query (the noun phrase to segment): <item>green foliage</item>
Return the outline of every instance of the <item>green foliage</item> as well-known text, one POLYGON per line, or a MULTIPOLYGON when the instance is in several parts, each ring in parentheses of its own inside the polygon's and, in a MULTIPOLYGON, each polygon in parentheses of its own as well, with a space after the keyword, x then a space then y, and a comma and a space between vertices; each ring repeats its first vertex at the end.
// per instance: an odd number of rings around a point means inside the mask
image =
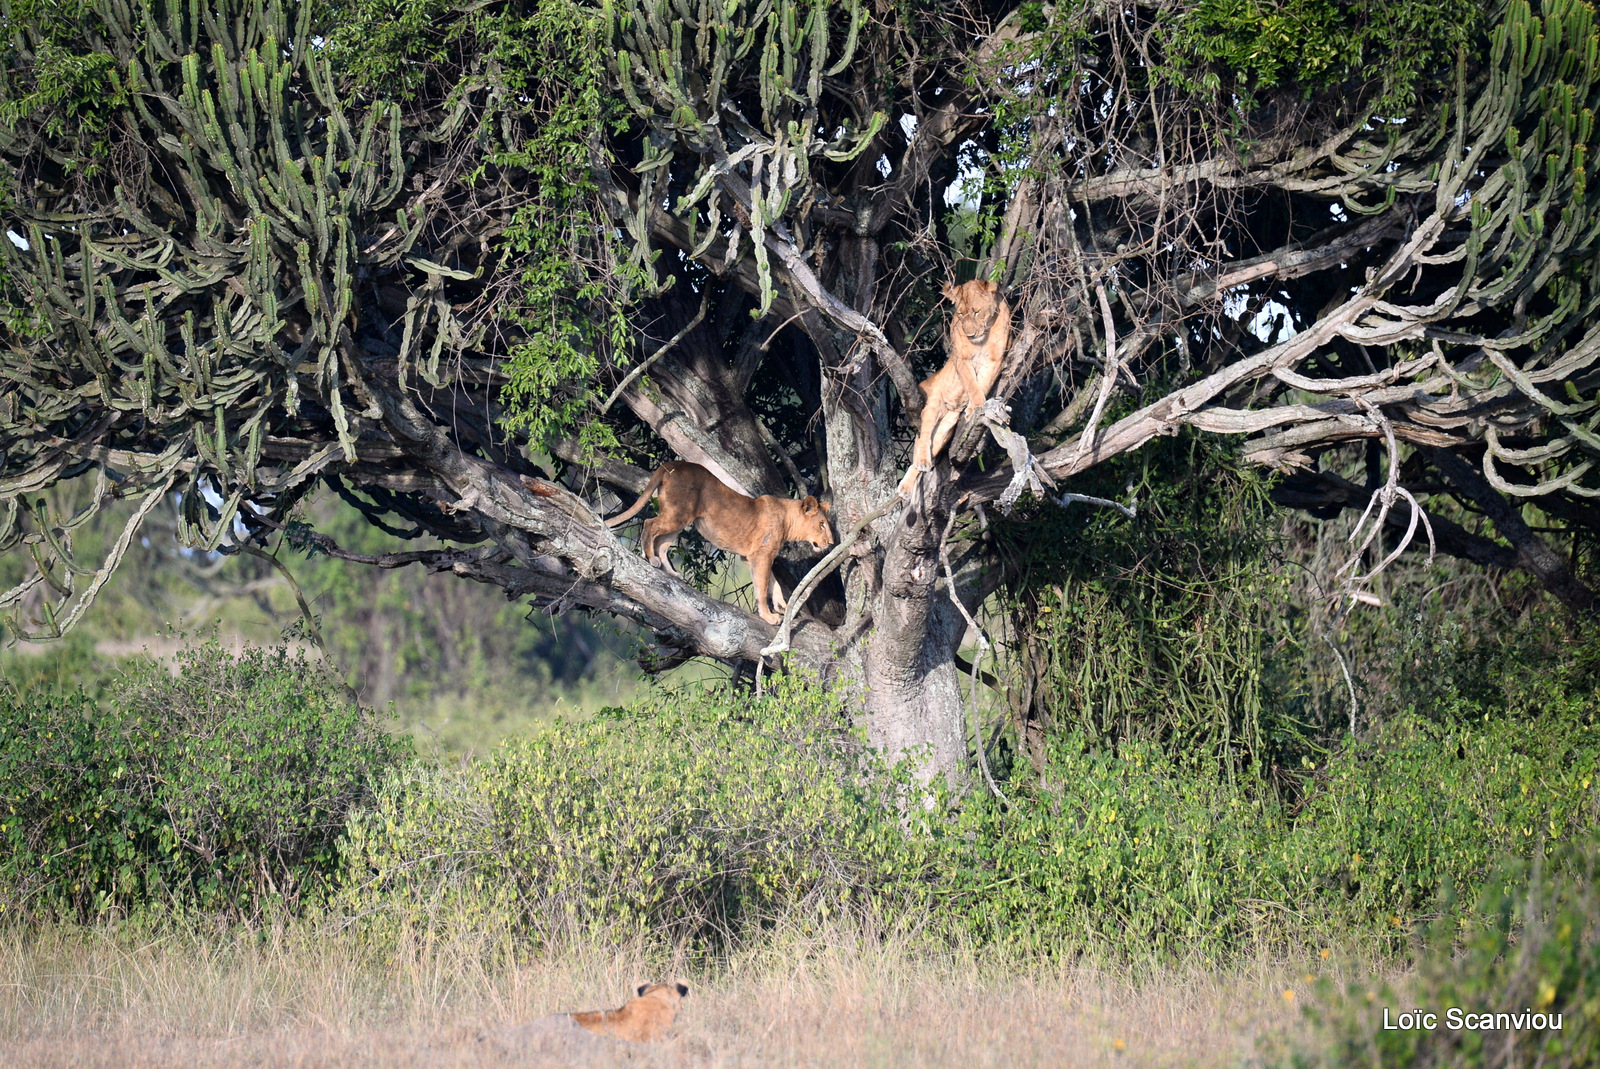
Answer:
POLYGON ((1297 808, 1280 803, 1272 794, 1200 774, 1146 741, 1092 749, 1078 734, 1055 739, 1039 776, 1018 776, 1009 788, 1011 807, 975 798, 963 815, 963 832, 947 839, 954 854, 937 866, 950 912, 980 938, 1044 949, 1097 945, 1133 954, 1195 952, 1222 957, 1251 937, 1293 941, 1354 931, 1405 933, 1447 887, 1476 887, 1499 857, 1538 854, 1600 823, 1600 740, 1587 723, 1518 720, 1443 724, 1407 716, 1336 757, 1308 783, 1297 808))
POLYGON ((94 47, 94 40, 104 35, 104 26, 95 7, 80 0, 8 0, 0 8, 8 28, 26 27, 29 32, 10 33, 0 49, 8 75, 0 92, 0 124, 13 131, 21 121, 36 122, 50 137, 74 142, 81 157, 71 167, 93 171, 101 166, 110 149, 110 127, 131 101, 128 72, 114 56, 94 47))
POLYGON ((502 312, 519 329, 509 350, 502 401, 509 407, 508 429, 525 431, 536 444, 577 434, 588 449, 615 443, 606 424, 582 419, 597 399, 593 388, 608 354, 625 363, 633 332, 623 312, 649 276, 638 264, 619 263, 615 227, 601 208, 592 164, 604 155, 603 136, 619 119, 620 100, 608 89, 605 48, 606 15, 570 0, 531 0, 525 3, 463 5, 450 0, 410 0, 400 3, 343 0, 332 7, 328 46, 335 66, 368 92, 413 97, 433 78, 436 92, 465 98, 476 92, 484 70, 491 73, 502 114, 533 116, 530 136, 516 146, 487 152, 478 167, 519 173, 522 197, 497 242, 500 261, 517 266, 521 293, 502 312))
POLYGON ((620 248, 611 222, 600 208, 592 167, 605 125, 617 125, 619 104, 608 92, 602 47, 603 17, 564 0, 545 0, 522 35, 521 69, 542 70, 552 87, 539 128, 520 150, 497 157, 495 165, 521 168, 531 176, 533 196, 519 208, 502 241, 526 263, 522 274, 523 302, 515 315, 526 336, 512 351, 503 398, 513 409, 507 427, 526 430, 537 443, 576 433, 586 450, 616 443, 606 424, 582 418, 598 399, 592 386, 600 381, 601 357, 608 353, 624 365, 634 332, 624 309, 650 281, 644 265, 619 262, 620 248))
POLYGON ((146 663, 117 683, 105 701, 43 688, 0 704, 0 890, 7 913, 98 912, 172 901, 236 914, 317 896, 337 869, 333 908, 383 938, 409 928, 473 928, 540 940, 571 930, 712 946, 748 940, 779 916, 820 918, 857 910, 884 924, 1052 956, 1086 950, 1129 958, 1226 957, 1251 941, 1288 946, 1374 935, 1400 951, 1446 889, 1479 887, 1499 857, 1553 857, 1600 822, 1600 739, 1569 688, 1520 700, 1497 715, 1458 715, 1469 706, 1392 715, 1281 793, 1194 763, 1156 739, 1053 734, 1038 764, 1014 767, 1001 802, 980 791, 961 798, 915 785, 906 766, 888 768, 845 724, 850 695, 785 678, 761 700, 726 689, 655 692, 627 707, 509 740, 478 762, 447 768, 397 760, 401 752, 325 675, 282 652, 226 656, 212 644, 187 654, 176 677, 146 663), (373 794, 366 779, 387 770, 373 794))
POLYGON ((337 860, 335 845, 350 808, 367 796, 370 778, 402 757, 407 747, 387 734, 372 714, 356 706, 323 669, 281 649, 227 653, 214 640, 181 654, 176 673, 154 662, 135 663, 103 704, 76 690, 0 691, 0 903, 8 916, 68 913, 84 916, 165 903, 230 914, 249 914, 276 902, 292 906, 318 891, 337 860))
POLYGON ((1600 901, 1596 879, 1600 845, 1593 837, 1562 852, 1560 867, 1512 863, 1498 872, 1472 910, 1448 909, 1424 934, 1428 950, 1416 978, 1399 991, 1386 984, 1372 988, 1353 983, 1340 992, 1326 979, 1306 1014, 1319 1025, 1317 1043, 1290 1059, 1294 1066, 1469 1067, 1534 1064, 1563 1069, 1600 1064, 1600 901), (1560 1028, 1466 1028, 1470 1016, 1499 1013, 1560 1015, 1560 1028), (1437 1028, 1385 1029, 1380 1025, 1386 1008, 1392 1021, 1413 1008, 1438 1014, 1437 1028), (1462 1019, 1453 1023, 1447 1013, 1459 1009, 1462 1019))
POLYGON ((1215 92, 1226 82, 1231 90, 1263 91, 1286 85, 1300 86, 1307 94, 1351 81, 1380 86, 1379 108, 1411 105, 1430 70, 1455 64, 1458 49, 1467 45, 1482 28, 1486 4, 1474 0, 1202 0, 1170 18, 1169 60, 1185 73, 1200 70, 1200 83, 1215 92))
MULTIPOLYGON (((117 109, 128 105, 128 93, 115 58, 104 54, 80 55, 55 46, 41 48, 36 60, 35 79, 31 92, 0 105, 0 121, 13 126, 19 119, 44 111, 50 113, 44 127, 52 136, 63 137, 75 129, 87 132, 102 132, 117 109)), ((100 152, 105 149, 102 141, 97 147, 100 152)))
POLYGON ((1256 904, 1285 902, 1289 891, 1281 868, 1260 863, 1291 834, 1287 820, 1274 800, 1254 797, 1213 776, 1192 774, 1150 742, 1129 742, 1115 751, 1089 747, 1080 734, 1065 734, 1053 740, 1039 779, 1019 778, 1007 788, 1014 804, 1008 808, 976 798, 965 815, 966 834, 949 840, 954 856, 946 867, 950 908, 977 938, 1053 953, 1094 945, 1129 953, 1224 953, 1263 919, 1256 904))
POLYGON ((1311 776, 1294 806, 1254 782, 1197 770, 1151 740, 1124 740, 1116 749, 1072 732, 1053 737, 1040 770, 1014 773, 1002 803, 981 792, 959 799, 913 787, 904 768, 888 769, 841 727, 842 696, 788 681, 760 701, 722 691, 685 696, 664 693, 583 724, 562 724, 505 744, 478 765, 452 770, 410 768, 394 774, 349 827, 342 909, 385 932, 409 925, 483 924, 542 937, 571 928, 703 942, 747 939, 777 914, 865 910, 882 923, 1050 955, 1089 949, 1129 957, 1227 956, 1250 939, 1291 946, 1369 932, 1399 948, 1444 887, 1476 887, 1498 856, 1539 854, 1600 820, 1600 743, 1585 724, 1543 724, 1512 716, 1483 725, 1404 717, 1311 776))
POLYGON ((1035 714, 1048 731, 1080 734, 1090 740, 1161 739, 1173 754, 1214 767, 1261 769, 1299 745, 1295 726, 1278 722, 1269 661, 1286 588, 1263 478, 1237 468, 1227 447, 1192 434, 1156 442, 1074 484, 1075 491, 1138 503, 1136 520, 1111 510, 1077 505, 1064 511, 1048 503, 1002 531, 1022 564, 1014 594, 1019 625, 1017 656, 1038 689, 1029 695, 1035 714))
POLYGON ((371 807, 352 819, 345 845, 347 885, 340 904, 376 926, 486 921, 543 936, 574 927, 702 942, 745 933, 785 912, 814 910, 823 917, 850 904, 882 900, 918 865, 918 838, 903 833, 893 798, 907 787, 903 771, 883 768, 844 724, 845 698, 795 681, 782 681, 763 699, 734 698, 724 693, 663 693, 581 724, 558 723, 543 732, 502 744, 487 760, 459 771, 409 769, 388 779, 371 807))
POLYGON ((1370 716, 1409 709, 1428 715, 1461 719, 1505 716, 1544 717, 1559 723, 1578 721, 1593 725, 1600 706, 1600 678, 1594 660, 1600 649, 1593 623, 1577 623, 1550 601, 1536 601, 1516 616, 1494 605, 1441 606, 1437 597, 1402 590, 1395 599, 1389 618, 1370 628, 1376 666, 1367 689, 1370 716))
POLYGON ((1381 726, 1359 745, 1340 752, 1319 773, 1296 818, 1311 851, 1299 863, 1337 885, 1362 918, 1412 918, 1430 906, 1443 886, 1475 887, 1499 856, 1523 855, 1578 836, 1600 823, 1600 741, 1591 718, 1439 720, 1405 715, 1381 726))

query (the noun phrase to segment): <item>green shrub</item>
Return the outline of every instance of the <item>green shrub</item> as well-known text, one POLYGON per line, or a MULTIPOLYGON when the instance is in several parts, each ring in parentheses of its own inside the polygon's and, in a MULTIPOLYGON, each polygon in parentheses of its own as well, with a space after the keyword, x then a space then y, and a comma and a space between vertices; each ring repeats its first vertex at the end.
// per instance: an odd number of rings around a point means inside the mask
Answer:
POLYGON ((341 909, 371 927, 471 923, 541 937, 573 927, 702 942, 742 937, 782 913, 867 908, 879 922, 1051 954, 1089 949, 1127 956, 1227 956, 1243 942, 1316 943, 1360 930, 1403 942, 1445 886, 1476 887, 1498 855, 1536 855, 1600 821, 1600 742, 1582 721, 1523 719, 1448 721, 1399 716, 1311 776, 1293 808, 1252 778, 1196 769, 1159 740, 1125 740, 1117 747, 1076 734, 1052 739, 1041 771, 1017 771, 1006 785, 1007 805, 979 791, 960 799, 914 793, 905 767, 889 768, 843 726, 848 696, 790 679, 763 700, 722 690, 686 696, 663 692, 585 723, 563 723, 502 745, 483 761, 456 769, 396 770, 348 827, 341 909))
POLYGON ((675 940, 722 941, 795 909, 834 910, 916 885, 905 876, 925 859, 920 836, 903 831, 894 794, 908 785, 904 771, 884 768, 845 724, 845 696, 789 678, 762 699, 722 693, 656 693, 624 710, 613 709, 586 723, 557 722, 544 731, 503 743, 485 760, 457 771, 409 769, 389 777, 370 807, 351 820, 344 848, 347 865, 343 907, 372 924, 491 922, 541 935, 572 928, 646 932, 675 940))
POLYGON ((945 871, 951 903, 972 933, 982 940, 1019 943, 1049 952, 1094 945, 1134 954, 1188 951, 1221 954, 1244 934, 1257 918, 1255 904, 1286 899, 1281 873, 1258 862, 1290 833, 1276 801, 1249 795, 1228 780, 1183 769, 1154 741, 1127 742, 1115 751, 1090 748, 1080 735, 1054 741, 1040 783, 1014 782, 1009 809, 976 798, 966 811, 963 832, 946 840, 954 856, 945 871))
POLYGON ((1600 1064, 1600 889, 1596 882, 1600 843, 1593 839, 1557 852, 1558 866, 1547 876, 1539 863, 1514 862, 1497 873, 1473 910, 1448 909, 1424 935, 1426 950, 1415 978, 1399 991, 1388 985, 1353 984, 1338 992, 1326 979, 1306 1013, 1320 1026, 1312 1044, 1290 1060, 1296 1066, 1468 1067, 1530 1065, 1572 1069, 1600 1064), (1518 1027, 1480 1031, 1469 1016, 1500 1013, 1561 1015, 1561 1029, 1518 1027), (1385 1008, 1393 1025, 1404 1012, 1419 1010, 1437 1015, 1433 1028, 1383 1028, 1385 1008))
POLYGON ((1362 720, 1381 719, 1410 710, 1436 720, 1514 717, 1585 723, 1594 728, 1600 715, 1600 631, 1592 621, 1576 621, 1552 599, 1539 598, 1514 615, 1494 605, 1472 600, 1447 605, 1435 591, 1401 590, 1394 595, 1393 603, 1361 622, 1361 639, 1346 644, 1365 648, 1351 654, 1368 664, 1362 686, 1362 720))
POLYGON ((6 915, 68 913, 85 916, 109 909, 135 910, 151 903, 172 903, 237 914, 277 901, 293 906, 321 884, 337 862, 336 843, 350 808, 368 794, 370 778, 405 754, 405 743, 387 735, 375 717, 355 704, 329 672, 281 649, 227 654, 214 640, 180 655, 176 673, 150 661, 134 665, 100 704, 80 692, 0 690, 0 904, 6 915))
POLYGON ((1498 858, 1543 852, 1600 824, 1600 734, 1582 720, 1553 716, 1536 719, 1428 719, 1409 713, 1380 726, 1364 741, 1337 754, 1313 783, 1297 817, 1291 877, 1337 889, 1359 918, 1381 921, 1385 917, 1411 918, 1432 906, 1444 886, 1476 887, 1498 858))
POLYGON ((954 832, 942 834, 938 889, 951 915, 979 939, 1070 951, 1090 944, 1121 953, 1225 955, 1247 938, 1299 943, 1352 931, 1385 932, 1402 941, 1446 887, 1477 887, 1499 857, 1540 855, 1600 824, 1600 738, 1581 720, 1436 721, 1408 714, 1384 726, 1356 748, 1346 748, 1314 777, 1294 810, 1251 781, 1197 773, 1153 741, 1094 748, 1079 736, 1056 739, 1040 776, 1020 776, 1009 786, 1009 808, 982 797, 970 800, 954 832))

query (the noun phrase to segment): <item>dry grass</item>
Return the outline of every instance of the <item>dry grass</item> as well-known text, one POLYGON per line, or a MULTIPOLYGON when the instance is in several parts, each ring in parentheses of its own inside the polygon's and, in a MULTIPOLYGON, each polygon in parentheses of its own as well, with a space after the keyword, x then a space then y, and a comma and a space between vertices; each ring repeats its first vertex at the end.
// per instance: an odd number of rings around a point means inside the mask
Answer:
POLYGON ((502 1043, 504 1029, 547 1013, 616 1005, 641 980, 677 975, 692 985, 673 1044, 654 1050, 588 1050, 575 1060, 584 1064, 763 1066, 913 1065, 918 1066, 1237 1066, 1284 1048, 1302 1027, 1282 994, 1303 979, 1304 968, 1263 960, 1226 970, 1171 968, 1138 979, 1091 965, 1032 966, 964 953, 918 951, 892 940, 864 940, 849 931, 808 936, 790 932, 713 967, 676 964, 640 950, 582 946, 515 963, 475 945, 417 946, 380 961, 352 938, 320 939, 306 929, 209 938, 172 935, 140 941, 107 930, 53 929, 30 933, 0 931, 0 1063, 11 1067, 276 1066, 487 1066, 574 1064, 572 1053, 546 1055, 502 1043))

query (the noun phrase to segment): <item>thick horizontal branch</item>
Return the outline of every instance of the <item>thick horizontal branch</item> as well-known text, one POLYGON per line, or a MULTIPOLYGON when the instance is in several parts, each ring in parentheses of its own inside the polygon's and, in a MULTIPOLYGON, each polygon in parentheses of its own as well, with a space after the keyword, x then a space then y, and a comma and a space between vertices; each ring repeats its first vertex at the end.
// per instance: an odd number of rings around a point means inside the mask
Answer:
MULTIPOLYGON (((1278 482, 1270 491, 1272 500, 1281 506, 1307 510, 1328 519, 1335 511, 1347 509, 1366 510, 1374 492, 1330 472, 1298 472, 1278 482)), ((1425 510, 1434 534, 1434 543, 1438 550, 1481 566, 1509 570, 1521 567, 1520 562, 1514 550, 1493 540, 1471 532, 1431 510, 1425 510)), ((1409 506, 1405 511, 1395 507, 1386 514, 1386 525, 1398 532, 1405 532, 1410 522, 1409 506)), ((1420 540, 1412 543, 1412 548, 1422 549, 1428 543, 1420 540)))
MULTIPOLYGON (((486 533, 510 555, 506 564, 490 560, 452 560, 450 569, 471 578, 486 577, 497 585, 515 582, 518 589, 553 598, 564 597, 630 617, 674 645, 725 661, 756 660, 775 634, 775 629, 744 609, 713 598, 646 562, 639 554, 625 547, 586 502, 557 484, 522 476, 459 450, 445 429, 426 417, 404 396, 383 388, 375 390, 391 434, 419 464, 441 480, 456 499, 441 506, 447 511, 472 510, 486 533), (545 556, 559 561, 571 575, 550 576, 542 563, 545 556)), ((831 629, 813 620, 795 631, 793 647, 805 662, 822 671, 831 664, 831 629)))
POLYGON ((1370 246, 1402 235, 1404 226, 1400 212, 1396 209, 1354 224, 1327 229, 1304 241, 1287 245, 1261 256, 1222 264, 1212 271, 1193 275, 1177 284, 1181 300, 1188 305, 1196 305, 1232 288, 1269 278, 1287 280, 1322 271, 1334 264, 1346 261, 1370 246))
POLYGON ((551 451, 556 457, 575 467, 588 472, 601 482, 636 494, 642 492, 649 479, 649 472, 630 464, 608 457, 597 455, 587 460, 578 442, 572 439, 564 439, 552 444, 551 451))

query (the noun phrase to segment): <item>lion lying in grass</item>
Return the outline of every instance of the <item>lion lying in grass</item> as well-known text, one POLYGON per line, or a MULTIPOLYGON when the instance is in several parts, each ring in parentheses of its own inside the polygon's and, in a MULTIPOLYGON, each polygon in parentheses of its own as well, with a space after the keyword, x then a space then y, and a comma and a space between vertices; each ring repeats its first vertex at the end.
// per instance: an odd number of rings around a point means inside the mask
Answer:
POLYGON ((577 1025, 591 1032, 630 1042, 652 1042, 664 1039, 679 1010, 682 998, 688 994, 689 987, 681 982, 670 984, 645 984, 637 988, 637 996, 618 1009, 580 1012, 569 1015, 577 1025))

